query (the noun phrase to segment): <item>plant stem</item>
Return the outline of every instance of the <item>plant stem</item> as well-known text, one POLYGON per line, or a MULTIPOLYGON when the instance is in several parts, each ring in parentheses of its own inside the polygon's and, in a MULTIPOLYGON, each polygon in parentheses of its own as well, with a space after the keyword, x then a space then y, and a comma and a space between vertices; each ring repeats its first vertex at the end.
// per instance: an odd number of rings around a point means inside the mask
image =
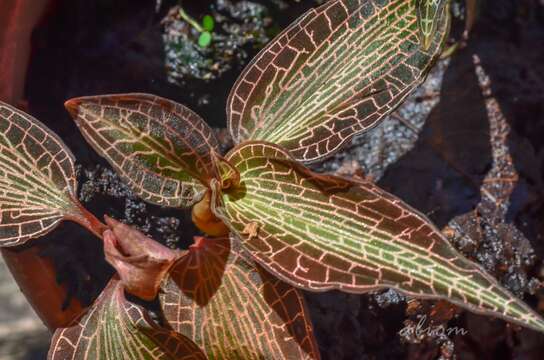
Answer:
POLYGON ((75 222, 79 224, 87 229, 97 237, 102 240, 104 231, 108 230, 110 228, 98 219, 84 207, 81 204, 77 199, 73 199, 74 204, 77 206, 77 213, 66 215, 64 219, 75 222))
POLYGON ((179 14, 182 19, 192 26, 199 32, 201 33, 205 31, 201 25, 189 15, 186 13, 184 9, 180 7, 179 14))
POLYGON ((202 231, 208 235, 215 237, 227 236, 229 234, 229 230, 225 224, 218 218, 214 215, 212 211, 210 205, 211 197, 211 193, 207 192, 203 199, 192 207, 192 220, 195 225, 202 231))

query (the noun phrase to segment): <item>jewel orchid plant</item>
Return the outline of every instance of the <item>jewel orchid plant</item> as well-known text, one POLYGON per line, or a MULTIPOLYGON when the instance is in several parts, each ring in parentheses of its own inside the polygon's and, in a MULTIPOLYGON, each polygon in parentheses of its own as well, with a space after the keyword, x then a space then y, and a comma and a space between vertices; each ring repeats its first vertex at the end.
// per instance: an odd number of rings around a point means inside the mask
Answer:
POLYGON ((49 355, 49 359, 204 359, 319 359, 319 353, 301 291, 338 290, 361 294, 390 287, 411 297, 446 300, 467 310, 495 317, 539 331, 544 331, 544 319, 504 288, 480 266, 461 255, 428 218, 368 180, 315 173, 305 165, 330 157, 355 135, 371 129, 395 109, 423 81, 445 46, 450 24, 449 0, 332 0, 302 16, 262 50, 241 75, 231 91, 227 106, 228 128, 236 146, 222 155, 217 138, 204 120, 183 105, 149 94, 120 94, 74 98, 64 104, 89 144, 104 157, 137 195, 148 202, 166 207, 191 208, 193 221, 204 234, 186 251, 168 249, 133 228, 108 217, 103 225, 78 202, 74 157, 58 137, 34 118, 6 104, 0 105, 0 246, 17 246, 48 233, 65 219, 82 224, 103 241, 106 259, 118 271, 98 299, 69 326, 56 329, 49 355), (127 299, 126 293, 144 300, 160 299, 160 322, 151 319, 145 308, 127 299))

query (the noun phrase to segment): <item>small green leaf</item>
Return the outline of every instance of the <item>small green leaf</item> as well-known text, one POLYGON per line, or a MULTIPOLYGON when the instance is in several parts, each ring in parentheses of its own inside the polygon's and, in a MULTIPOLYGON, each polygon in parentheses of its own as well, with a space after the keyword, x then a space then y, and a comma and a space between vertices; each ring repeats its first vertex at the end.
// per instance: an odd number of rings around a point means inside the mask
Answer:
POLYGON ((201 33, 198 40, 199 46, 204 48, 210 45, 212 40, 212 36, 210 32, 206 31, 205 31, 201 33))
POLYGON ((168 329, 158 327, 149 317, 144 309, 130 302, 125 298, 124 291, 118 279, 113 278, 100 296, 86 313, 70 327, 57 330, 54 334, 48 356, 48 360, 87 359, 114 360, 137 359, 188 360, 206 360, 205 356, 195 343, 184 336, 168 329))
POLYGON ((63 219, 81 217, 76 195, 77 183, 76 179, 73 155, 63 142, 44 125, 33 117, 0 101, 0 247, 20 245, 33 238, 42 236, 56 227, 63 219))
POLYGON ((206 353, 209 359, 242 359, 246 360, 277 359, 319 359, 319 354, 302 294, 296 289, 270 275, 243 252, 238 239, 219 238, 209 239, 199 237, 190 249, 189 254, 178 261, 163 284, 160 299, 164 316, 172 328, 196 342, 206 353))
POLYGON ((450 16, 448 5, 433 18, 436 26, 426 49, 421 46, 416 13, 416 0, 332 0, 304 15, 284 31, 253 59, 234 85, 227 103, 229 129, 235 142, 240 143, 246 140, 261 140, 278 144, 289 150, 298 161, 313 162, 332 154, 355 135, 375 126, 390 113, 425 79, 441 52, 449 30, 450 16))
POLYGON ((479 266, 460 255, 428 219, 392 195, 385 192, 372 183, 316 174, 295 161, 287 151, 275 145, 253 142, 236 147, 226 158, 240 173, 240 186, 222 192, 215 188, 214 210, 231 228, 256 260, 275 275, 297 287, 315 291, 335 289, 358 293, 389 287, 415 297, 444 299, 472 311, 498 317, 540 331, 544 331, 544 320, 529 307, 505 289, 479 266))
POLYGON ((147 94, 119 94, 111 95, 84 97, 69 100, 66 105, 84 136, 99 154, 105 157, 108 161, 139 196, 152 203, 175 207, 183 207, 190 206, 200 200, 205 192, 205 186, 213 175, 213 169, 210 151, 218 148, 218 143, 212 130, 199 116, 186 107, 170 100, 147 94))
POLYGON ((215 22, 214 18, 210 15, 205 15, 202 20, 202 25, 205 30, 209 32, 211 32, 213 31, 215 26, 215 22))

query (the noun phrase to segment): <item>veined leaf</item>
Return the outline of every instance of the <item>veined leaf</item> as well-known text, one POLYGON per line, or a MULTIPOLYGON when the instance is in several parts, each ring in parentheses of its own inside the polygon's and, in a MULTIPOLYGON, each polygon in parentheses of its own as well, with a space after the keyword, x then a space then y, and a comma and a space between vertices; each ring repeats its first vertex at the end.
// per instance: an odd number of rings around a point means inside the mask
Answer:
POLYGON ((138 359, 201 360, 207 359, 197 345, 187 338, 171 330, 160 328, 150 320, 145 310, 127 301, 122 287, 118 279, 114 278, 110 282, 91 309, 71 327, 57 330, 54 334, 48 356, 49 360, 64 360, 89 359, 112 360, 138 359))
POLYGON ((163 285, 163 293, 160 297, 164 315, 171 326, 177 331, 192 339, 205 350, 209 359, 249 360, 254 359, 319 359, 319 355, 303 297, 298 290, 272 276, 259 266, 241 250, 239 240, 225 238, 207 239, 200 237, 190 249, 189 254, 177 262, 163 285))
POLYGON ((417 0, 416 4, 418 25, 420 34, 420 40, 424 49, 428 50, 431 45, 436 32, 439 25, 440 19, 439 15, 443 12, 444 7, 449 6, 449 0, 417 0))
POLYGON ((63 218, 80 215, 80 210, 77 205, 76 194, 77 183, 75 175, 73 155, 60 139, 38 120, 23 112, 0 101, 0 246, 13 246, 22 244, 29 240, 43 235, 55 228, 63 218))
POLYGON ((239 175, 235 169, 226 161, 220 156, 214 152, 212 152, 212 160, 216 169, 216 179, 219 180, 222 189, 229 188, 233 186, 237 186, 239 181, 239 175))
POLYGON ((436 16, 436 30, 426 50, 422 45, 418 28, 416 0, 332 0, 306 14, 289 27, 265 48, 242 73, 230 94, 227 109, 230 133, 238 144, 245 140, 261 140, 278 144, 289 150, 296 159, 306 162, 316 161, 336 151, 354 135, 370 129, 399 105, 414 88, 422 82, 440 54, 448 33, 450 20, 449 7, 444 5, 436 16))
POLYGON ((388 287, 416 297, 445 299, 469 310, 499 317, 544 332, 544 320, 520 300, 503 288, 479 266, 458 253, 428 219, 398 199, 369 182, 315 174, 292 159, 286 151, 277 146, 255 142, 240 146, 225 157, 240 172, 240 186, 236 189, 223 191, 223 195, 216 199, 215 210, 241 239, 243 244, 257 260, 274 274, 297 287, 317 291, 336 289, 357 293, 388 287))
POLYGON ((186 107, 169 100, 148 94, 120 94, 77 98, 67 101, 65 105, 72 115, 84 136, 97 152, 104 156, 136 193, 145 200, 156 204, 177 207, 187 207, 201 199, 205 191, 205 185, 213 175, 213 169, 210 153, 211 149, 218 149, 217 141, 211 129, 199 116, 186 107))

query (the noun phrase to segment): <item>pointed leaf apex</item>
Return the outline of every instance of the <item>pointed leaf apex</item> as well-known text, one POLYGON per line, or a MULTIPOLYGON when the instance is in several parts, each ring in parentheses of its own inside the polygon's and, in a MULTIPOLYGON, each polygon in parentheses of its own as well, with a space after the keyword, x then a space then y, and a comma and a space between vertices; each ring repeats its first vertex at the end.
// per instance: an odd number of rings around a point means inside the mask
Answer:
POLYGON ((67 100, 64 104, 65 108, 74 119, 77 118, 81 101, 79 98, 74 98, 67 100))

